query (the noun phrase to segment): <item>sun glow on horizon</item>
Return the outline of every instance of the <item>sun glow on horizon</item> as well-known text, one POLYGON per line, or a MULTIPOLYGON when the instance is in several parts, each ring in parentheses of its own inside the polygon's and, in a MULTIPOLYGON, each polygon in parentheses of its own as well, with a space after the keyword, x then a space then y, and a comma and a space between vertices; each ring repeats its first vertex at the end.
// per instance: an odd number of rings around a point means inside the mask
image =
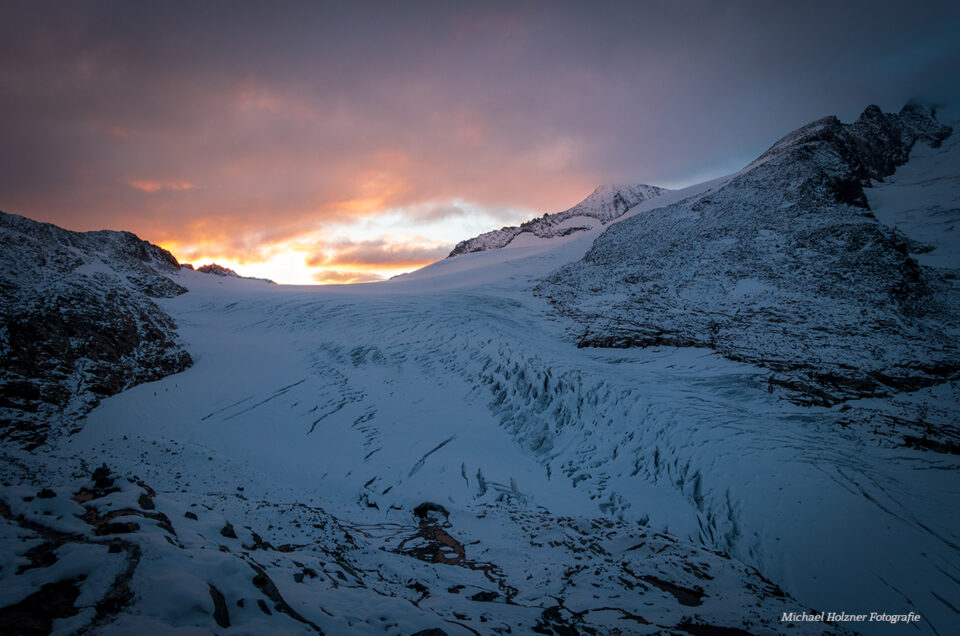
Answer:
POLYGON ((287 233, 282 238, 270 239, 254 232, 231 241, 224 237, 212 237, 209 233, 217 225, 199 221, 182 237, 168 235, 157 243, 181 261, 198 267, 212 262, 231 269, 244 276, 269 279, 281 284, 306 285, 374 282, 416 270, 446 257, 457 242, 506 225, 516 224, 537 215, 534 211, 522 208, 492 208, 459 199, 451 199, 391 208, 350 220, 287 233))
POLYGON ((373 282, 385 280, 397 275, 410 272, 435 262, 438 258, 396 264, 356 263, 339 263, 333 259, 327 264, 310 264, 314 253, 302 246, 291 245, 285 248, 279 248, 267 257, 259 260, 238 259, 230 255, 213 252, 198 251, 188 246, 169 242, 159 245, 169 251, 183 264, 188 264, 196 268, 213 263, 232 269, 242 276, 269 279, 279 284, 294 285, 316 285, 373 282))
POLYGON ((213 263, 232 269, 242 276, 269 279, 279 284, 292 285, 316 285, 373 282, 387 279, 393 276, 415 270, 431 263, 426 261, 413 267, 368 269, 355 266, 343 268, 312 267, 307 264, 308 254, 295 250, 281 252, 262 262, 242 263, 227 257, 218 257, 201 255, 190 263, 194 268, 213 263))

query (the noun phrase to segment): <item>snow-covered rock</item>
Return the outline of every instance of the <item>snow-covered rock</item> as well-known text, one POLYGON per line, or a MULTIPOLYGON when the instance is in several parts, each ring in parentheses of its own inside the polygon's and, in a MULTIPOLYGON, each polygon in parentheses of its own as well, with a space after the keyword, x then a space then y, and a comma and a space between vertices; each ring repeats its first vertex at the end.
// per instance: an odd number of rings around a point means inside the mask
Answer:
POLYGON ((211 263, 209 264, 203 265, 196 268, 198 272, 211 274, 223 277, 239 277, 238 273, 232 269, 220 265, 215 263, 211 263))
POLYGON ((561 314, 575 319, 578 344, 589 347, 684 346, 712 348, 726 357, 770 369, 770 383, 790 387, 796 400, 830 405, 853 397, 876 396, 938 384, 960 375, 960 297, 951 272, 922 267, 912 254, 926 248, 879 221, 870 210, 866 192, 905 162, 916 143, 938 147, 952 132, 921 106, 908 105, 898 114, 885 114, 873 105, 848 126, 831 117, 818 120, 784 137, 745 169, 709 191, 619 222, 603 233, 582 260, 552 273, 538 289, 561 314))
POLYGON ((633 185, 600 185, 585 199, 570 209, 536 218, 517 226, 507 226, 458 243, 447 258, 469 253, 502 248, 512 244, 519 237, 525 234, 542 238, 564 237, 594 227, 590 220, 598 220, 602 226, 620 217, 628 210, 641 202, 668 192, 664 188, 642 184, 633 185))
POLYGON ((174 321, 151 300, 181 294, 187 290, 166 276, 180 271, 178 262, 170 253, 127 232, 104 231, 77 233, 15 215, 0 213, 0 241, 4 248, 0 254, 0 380, 0 435, 5 439, 32 446, 41 445, 50 431, 76 427, 76 420, 105 397, 142 382, 153 380, 185 369, 192 361, 177 340, 174 321))
MULTIPOLYGON (((445 514, 410 516, 390 523, 348 523, 318 506, 280 501, 250 501, 241 490, 226 494, 162 492, 135 476, 115 473, 107 463, 86 471, 68 461, 37 476, 0 471, 19 485, 0 487, 0 623, 5 633, 169 633, 174 631, 300 634, 468 634, 484 633, 615 634, 704 633, 734 625, 767 632, 776 631, 781 613, 798 611, 799 603, 753 569, 707 549, 624 522, 552 516, 544 511, 497 505, 483 509, 480 522, 463 527, 445 514)), ((843 631, 815 624, 791 630, 801 634, 843 631)), ((174 443, 166 452, 175 454, 183 448, 174 443)))
POLYGON ((190 271, 195 271, 200 273, 207 274, 223 278, 235 278, 261 281, 273 284, 277 284, 273 281, 265 278, 242 276, 231 268, 214 263, 205 264, 195 268, 192 264, 186 263, 181 263, 179 268, 190 271))

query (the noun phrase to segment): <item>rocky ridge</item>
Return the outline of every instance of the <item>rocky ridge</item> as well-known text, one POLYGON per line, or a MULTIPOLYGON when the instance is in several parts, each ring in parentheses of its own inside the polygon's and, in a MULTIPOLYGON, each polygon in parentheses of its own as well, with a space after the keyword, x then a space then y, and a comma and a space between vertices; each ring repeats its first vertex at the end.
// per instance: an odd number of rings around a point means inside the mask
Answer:
POLYGON ((240 278, 239 274, 234 270, 220 265, 216 263, 212 263, 204 265, 195 268, 198 272, 210 274, 222 277, 229 277, 240 278))
POLYGON ((192 360, 177 339, 174 322, 152 299, 173 297, 188 291, 167 276, 179 272, 179 262, 168 252, 127 232, 101 231, 78 233, 11 214, 0 213, 0 291, 0 437, 32 448, 43 443, 50 432, 73 428, 77 420, 103 398, 140 383, 155 380, 188 367, 192 360))
POLYGON ((578 217, 585 217, 599 220, 604 225, 621 216, 632 207, 643 201, 667 192, 664 188, 642 184, 633 185, 603 185, 598 187, 585 199, 570 209, 536 218, 517 226, 507 226, 458 243, 448 256, 448 258, 463 254, 506 247, 518 236, 525 233, 541 238, 550 238, 567 235, 591 228, 580 225, 564 223, 578 217))
POLYGON ((261 281, 273 284, 276 284, 275 281, 269 279, 247 276, 242 276, 231 268, 214 263, 210 263, 196 267, 189 263, 181 263, 179 268, 189 270, 224 278, 236 278, 261 281))
POLYGON ((579 323, 572 330, 580 347, 692 346, 710 348, 731 359, 753 363, 771 370, 770 384, 786 386, 797 402, 829 405, 855 397, 881 396, 937 384, 960 375, 960 301, 952 273, 920 266, 912 255, 930 248, 879 222, 870 211, 865 189, 889 176, 906 161, 918 141, 937 148, 952 131, 936 121, 932 110, 911 103, 898 114, 886 114, 872 105, 851 125, 827 116, 784 137, 739 173, 706 192, 619 222, 602 234, 582 260, 555 271, 538 286, 538 293, 549 299, 557 311, 579 323))

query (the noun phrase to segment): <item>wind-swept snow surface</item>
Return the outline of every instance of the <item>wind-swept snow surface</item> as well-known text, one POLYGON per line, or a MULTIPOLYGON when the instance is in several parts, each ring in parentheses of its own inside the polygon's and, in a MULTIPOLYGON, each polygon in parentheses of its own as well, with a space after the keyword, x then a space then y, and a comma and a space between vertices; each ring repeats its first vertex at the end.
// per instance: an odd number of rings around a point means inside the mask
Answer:
MULTIPOLYGON (((185 371, 104 399, 74 435, 58 437, 40 453, 5 449, 0 510, 4 561, 0 565, 0 618, 33 616, 43 603, 54 631, 228 633, 330 633, 567 634, 746 633, 784 633, 783 612, 920 613, 917 633, 948 633, 960 617, 960 458, 954 451, 959 391, 954 378, 817 401, 797 399, 805 387, 771 382, 771 366, 709 345, 677 347, 670 339, 629 348, 585 347, 581 312, 558 312, 546 289, 580 285, 585 298, 675 275, 661 265, 634 283, 622 283, 619 268, 600 276, 593 255, 656 217, 671 231, 698 202, 723 200, 747 180, 760 192, 759 163, 740 174, 643 201, 610 224, 512 249, 463 254, 386 283, 319 288, 287 287, 184 270, 170 276, 189 293, 156 301, 174 321, 195 364, 185 371)), ((877 195, 893 218, 937 206, 901 192, 957 167, 930 150, 927 176, 910 176, 908 162, 888 182, 868 189, 858 213, 868 215, 877 195)), ((790 294, 760 275, 741 277, 713 301, 754 306, 756 298, 790 294)), ((903 631, 877 622, 795 623, 791 633, 903 631)), ((840 223, 880 238, 859 248, 890 245, 894 231, 865 215, 840 223)), ((800 248, 736 215, 751 241, 771 240, 790 255, 800 248)), ((918 265, 919 276, 941 295, 951 278, 918 265)), ((826 306, 814 318, 841 334, 849 323, 826 306)), ((927 314, 925 319, 952 352, 956 334, 927 314)), ((931 351, 908 333, 899 351, 931 351)), ((908 262, 913 236, 906 235, 898 263, 908 262)), ((809 361, 814 371, 836 364, 824 356, 809 361)), ((769 188, 785 185, 771 172, 769 188)))

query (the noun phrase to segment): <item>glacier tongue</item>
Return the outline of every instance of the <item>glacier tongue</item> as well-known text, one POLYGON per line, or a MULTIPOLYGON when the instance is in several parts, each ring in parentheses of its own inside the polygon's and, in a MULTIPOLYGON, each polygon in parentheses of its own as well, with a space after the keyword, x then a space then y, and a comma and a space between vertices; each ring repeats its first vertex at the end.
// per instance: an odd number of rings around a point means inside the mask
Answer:
MULTIPOLYGON (((417 532, 410 522, 415 507, 428 500, 448 509, 453 527, 443 530, 465 548, 463 559, 507 569, 520 539, 551 545, 520 518, 533 513, 593 523, 614 523, 624 538, 629 527, 680 539, 696 565, 698 545, 727 554, 764 573, 800 600, 786 606, 871 611, 870 607, 917 608, 935 624, 951 616, 928 590, 956 590, 944 564, 956 563, 957 494, 954 487, 955 457, 904 450, 862 423, 843 426, 843 419, 877 405, 859 404, 850 409, 794 406, 767 391, 766 371, 699 349, 602 350, 578 347, 564 338, 565 323, 543 321, 544 303, 507 287, 437 293, 411 284, 337 290, 253 290, 234 284, 165 301, 198 361, 191 370, 153 385, 137 387, 100 405, 71 444, 85 455, 108 457, 120 470, 133 472, 165 493, 184 489, 232 496, 238 485, 251 502, 314 502, 348 525, 396 546, 417 532), (492 513, 500 525, 484 525, 492 513)), ((504 588, 460 580, 449 584, 503 595, 508 587, 544 612, 552 606, 540 586, 567 600, 583 584, 598 594, 624 594, 617 584, 592 577, 587 583, 523 568, 520 575, 504 575, 504 588)), ((459 549, 439 534, 428 534, 404 547, 454 557, 459 549)), ((282 543, 288 530, 269 529, 241 510, 223 513, 252 527, 270 543, 282 543)), ((633 572, 695 589, 651 555, 646 570, 633 572)), ((480 618, 424 576, 414 579, 451 605, 448 612, 480 618)), ((699 613, 700 622, 746 628, 729 606, 721 613, 699 613)), ((535 558, 580 573, 576 558, 537 552, 535 558)), ((663 626, 680 615, 655 621, 643 607, 615 603, 603 601, 663 626)), ((945 409, 950 392, 926 400, 945 409)), ((386 567, 357 553, 370 570, 386 567)), ((883 404, 892 417, 910 409, 883 404)), ((719 595, 700 580, 704 593, 719 595)))

